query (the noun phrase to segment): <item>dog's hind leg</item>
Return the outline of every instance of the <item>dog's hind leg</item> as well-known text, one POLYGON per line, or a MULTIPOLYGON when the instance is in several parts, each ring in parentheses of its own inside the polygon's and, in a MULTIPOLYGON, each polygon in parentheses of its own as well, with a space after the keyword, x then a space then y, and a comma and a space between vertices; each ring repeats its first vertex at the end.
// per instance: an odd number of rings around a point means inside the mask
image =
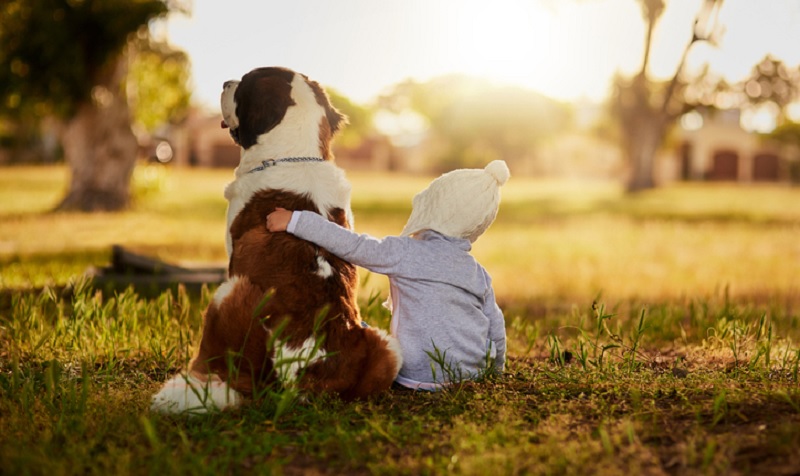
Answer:
POLYGON ((259 324, 260 307, 265 299, 265 293, 246 278, 233 277, 218 288, 204 316, 203 334, 197 356, 190 363, 188 372, 181 372, 165 383, 152 400, 151 410, 165 413, 202 413, 237 406, 243 401, 243 396, 252 394, 254 382, 261 379, 271 370, 266 353, 266 330, 259 324))
POLYGON ((231 388, 216 375, 204 375, 191 372, 187 374, 179 373, 165 383, 160 390, 153 398, 150 409, 160 413, 185 414, 202 414, 237 406, 241 403, 243 396, 231 388))

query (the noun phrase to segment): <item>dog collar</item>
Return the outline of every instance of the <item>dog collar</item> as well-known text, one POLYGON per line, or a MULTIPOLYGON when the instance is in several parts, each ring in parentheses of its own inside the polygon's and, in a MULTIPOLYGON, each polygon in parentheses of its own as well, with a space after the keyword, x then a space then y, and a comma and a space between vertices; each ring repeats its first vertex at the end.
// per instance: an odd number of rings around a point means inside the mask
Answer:
POLYGON ((310 162, 324 162, 325 159, 317 157, 287 157, 289 158, 275 159, 270 159, 262 161, 261 165, 249 171, 248 173, 251 173, 264 170, 270 167, 278 165, 280 163, 287 163, 310 162))

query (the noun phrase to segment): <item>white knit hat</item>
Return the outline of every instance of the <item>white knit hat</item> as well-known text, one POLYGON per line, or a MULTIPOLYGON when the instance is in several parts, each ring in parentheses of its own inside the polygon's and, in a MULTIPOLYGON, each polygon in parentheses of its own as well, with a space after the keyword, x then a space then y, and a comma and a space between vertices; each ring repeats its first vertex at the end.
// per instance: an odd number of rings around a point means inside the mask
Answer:
POLYGON ((444 174, 433 181, 427 188, 420 192, 413 198, 411 215, 401 234, 407 236, 429 229, 448 236, 467 239, 472 243, 489 227, 496 217, 500 201, 499 187, 506 183, 511 174, 505 162, 501 160, 494 160, 483 169, 459 169, 444 174))

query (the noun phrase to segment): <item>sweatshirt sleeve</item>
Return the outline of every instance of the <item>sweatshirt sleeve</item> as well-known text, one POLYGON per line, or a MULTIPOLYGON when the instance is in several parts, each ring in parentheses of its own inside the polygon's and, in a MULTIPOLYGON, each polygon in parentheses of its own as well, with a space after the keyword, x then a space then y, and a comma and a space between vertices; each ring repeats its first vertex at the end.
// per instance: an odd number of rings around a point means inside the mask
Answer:
POLYGON ((500 372, 504 371, 506 356, 506 335, 505 322, 503 314, 496 302, 494 291, 491 285, 491 281, 489 281, 489 285, 484 303, 484 314, 489 318, 489 338, 496 351, 495 364, 495 369, 500 372))
POLYGON ((358 234, 327 220, 318 214, 306 211, 294 211, 286 231, 300 238, 314 243, 335 255, 356 265, 377 273, 389 275, 396 273, 404 261, 403 257, 407 254, 405 240, 397 237, 388 237, 380 240, 365 234, 358 234))

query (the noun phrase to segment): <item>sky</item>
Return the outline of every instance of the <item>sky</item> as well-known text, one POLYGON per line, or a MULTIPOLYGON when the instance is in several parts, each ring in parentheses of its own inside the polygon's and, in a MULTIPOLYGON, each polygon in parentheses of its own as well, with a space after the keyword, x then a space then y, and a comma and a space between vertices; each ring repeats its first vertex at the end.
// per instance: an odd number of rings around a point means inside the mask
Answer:
MULTIPOLYGON (((483 77, 500 84, 521 85, 561 101, 601 101, 607 94, 614 71, 637 72, 642 62, 645 27, 637 0, 193 0, 191 15, 171 14, 163 28, 172 44, 190 53, 195 102, 216 109, 223 81, 238 78, 257 66, 284 66, 300 72, 364 105, 394 84, 410 78, 421 82, 443 74, 462 73, 483 77)), ((694 70, 708 62, 712 70, 735 82, 747 76, 753 66, 769 52, 792 67, 800 64, 800 0, 725 0, 718 17, 725 30, 717 47, 699 43, 691 52, 686 65, 694 70)), ((651 73, 660 79, 672 76, 690 36, 693 20, 703 0, 669 0, 656 32, 651 57, 651 73)))

